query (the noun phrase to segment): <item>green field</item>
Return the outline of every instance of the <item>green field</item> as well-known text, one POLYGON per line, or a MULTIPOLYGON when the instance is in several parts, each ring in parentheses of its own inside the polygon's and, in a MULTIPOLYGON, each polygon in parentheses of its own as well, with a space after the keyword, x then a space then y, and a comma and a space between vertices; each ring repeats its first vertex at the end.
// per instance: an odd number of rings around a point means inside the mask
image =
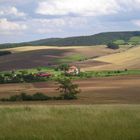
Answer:
POLYGON ((110 71, 112 70, 108 71, 110 70, 106 71, 108 70, 100 71, 89 71, 81 73, 80 79, 81 78, 87 78, 98 77, 102 77, 117 76, 132 75, 140 75, 140 70, 129 70, 125 69, 127 70, 116 70, 112 71, 114 70, 110 71))
POLYGON ((78 61, 82 61, 86 59, 87 58, 83 55, 78 54, 74 54, 74 55, 69 56, 59 59, 58 60, 59 63, 68 63, 78 61))
MULTIPOLYGON (((11 71, 4 72, 0 72, 0 84, 13 83, 29 83, 38 82, 51 81, 55 81, 59 78, 61 77, 62 79, 64 76, 64 72, 60 70, 56 70, 55 68, 43 67, 37 67, 39 68, 27 69, 26 69, 14 71, 14 73, 11 71), (49 78, 44 77, 42 78, 35 77, 34 74, 39 73, 39 72, 43 72, 52 74, 53 75, 49 78), (16 81, 14 76, 16 73, 16 81)), ((126 69, 122 70, 112 70, 94 71, 81 71, 78 75, 74 76, 70 75, 67 76, 74 80, 81 79, 85 79, 97 77, 106 77, 117 76, 136 75, 140 75, 140 70, 131 70, 126 69)))
POLYGON ((102 105, 86 106, 82 105, 76 106, 43 106, 36 105, 32 106, 1 106, 0 109, 0 140, 139 140, 140 136, 140 105, 102 105))
POLYGON ((133 36, 135 37, 131 37, 129 41, 129 44, 134 44, 135 45, 140 44, 140 37, 138 36, 133 36))

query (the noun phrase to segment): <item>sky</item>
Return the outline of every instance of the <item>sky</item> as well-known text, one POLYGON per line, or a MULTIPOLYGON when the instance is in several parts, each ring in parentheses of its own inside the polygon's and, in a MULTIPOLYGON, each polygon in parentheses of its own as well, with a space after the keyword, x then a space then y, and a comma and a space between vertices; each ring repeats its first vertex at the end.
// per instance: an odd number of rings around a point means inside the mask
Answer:
POLYGON ((133 31, 140 30, 140 0, 0 0, 0 43, 5 43, 22 42, 48 38, 76 36, 85 35, 90 35, 103 32, 118 31, 133 31))

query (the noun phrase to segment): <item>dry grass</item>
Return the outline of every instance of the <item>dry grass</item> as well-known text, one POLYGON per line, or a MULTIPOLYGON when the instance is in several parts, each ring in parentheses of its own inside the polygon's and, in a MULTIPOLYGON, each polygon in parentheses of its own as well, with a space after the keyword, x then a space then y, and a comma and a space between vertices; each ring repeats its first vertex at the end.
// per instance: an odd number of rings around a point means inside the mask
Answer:
POLYGON ((38 50, 42 50, 46 49, 44 50, 49 49, 57 49, 61 50, 66 49, 73 49, 77 50, 82 49, 83 50, 84 48, 84 51, 86 47, 87 51, 89 49, 93 49, 93 48, 94 47, 94 49, 97 49, 100 47, 103 48, 105 48, 105 46, 91 46, 92 47, 86 46, 69 46, 65 47, 61 46, 63 47, 51 46, 24 46, 22 47, 11 48, 5 49, 1 49, 3 50, 7 50, 12 52, 15 53, 25 52, 38 50))
POLYGON ((140 69, 140 46, 138 47, 132 48, 122 52, 108 55, 106 56, 102 56, 98 58, 95 58, 94 61, 99 61, 109 63, 111 64, 107 64, 100 66, 90 67, 86 69, 91 70, 106 70, 121 69, 126 69, 124 68, 131 69, 140 69))
POLYGON ((139 140, 140 136, 140 105, 107 105, 83 106, 85 105, 79 106, 36 106, 38 105, 30 106, 17 106, 0 106, 0 123, 1 121, 0 130, 0 139, 3 140, 104 140, 139 140))

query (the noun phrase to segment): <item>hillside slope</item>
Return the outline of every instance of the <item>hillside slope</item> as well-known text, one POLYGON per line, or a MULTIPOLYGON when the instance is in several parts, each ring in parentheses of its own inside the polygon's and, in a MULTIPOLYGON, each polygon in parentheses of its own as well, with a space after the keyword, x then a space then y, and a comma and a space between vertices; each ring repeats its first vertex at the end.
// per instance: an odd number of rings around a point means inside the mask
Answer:
MULTIPOLYGON (((29 42, 18 43, 10 44, 2 44, 1 43, 0 48, 9 48, 23 46, 83 46, 100 45, 104 45, 110 43, 108 42, 113 42, 119 40, 123 40, 121 41, 127 42, 133 37, 139 37, 140 35, 140 31, 131 31, 127 32, 111 32, 101 33, 89 36, 70 37, 66 38, 51 38, 45 39, 29 42)), ((140 42, 139 40, 138 43, 140 42)))
POLYGON ((99 70, 111 70, 109 69, 113 70, 112 69, 118 70, 116 69, 140 69, 140 46, 136 47, 135 47, 119 53, 111 54, 106 56, 102 56, 98 58, 92 60, 97 61, 99 61, 109 63, 109 64, 104 65, 95 67, 91 67, 88 69, 92 70, 90 69, 99 70))
POLYGON ((7 50, 12 52, 12 54, 11 55, 1 56, 0 59, 0 71, 6 70, 21 69, 28 68, 32 68, 42 66, 56 65, 57 64, 76 62, 81 62, 80 66, 83 65, 86 67, 89 65, 89 66, 98 65, 98 62, 91 62, 91 63, 84 61, 83 62, 80 60, 84 60, 89 58, 93 58, 110 54, 115 53, 120 51, 120 49, 118 50, 114 50, 106 48, 106 46, 98 46, 88 47, 90 46, 78 47, 75 46, 71 47, 57 47, 39 46, 36 47, 30 46, 26 47, 21 47, 6 49, 7 50))

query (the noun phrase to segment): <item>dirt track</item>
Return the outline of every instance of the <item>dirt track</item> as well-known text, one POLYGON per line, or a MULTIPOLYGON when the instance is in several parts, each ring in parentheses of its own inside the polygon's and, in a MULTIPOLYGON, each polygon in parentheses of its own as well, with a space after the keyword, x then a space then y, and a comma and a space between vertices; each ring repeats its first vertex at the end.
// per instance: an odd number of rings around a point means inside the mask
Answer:
MULTIPOLYGON (((80 80, 75 83, 79 84, 80 88, 82 91, 79 95, 78 94, 79 98, 78 100, 70 101, 64 101, 44 102, 42 103, 53 104, 100 104, 123 103, 135 103, 139 104, 140 102, 140 76, 117 76, 115 77, 100 78, 96 78, 85 80, 80 80)), ((57 93, 56 88, 57 88, 57 84, 51 83, 35 83, 31 84, 12 84, 0 85, 0 97, 5 97, 10 95, 14 95, 22 92, 26 92, 32 94, 36 92, 42 92, 48 95, 57 95, 60 93, 57 93)))

